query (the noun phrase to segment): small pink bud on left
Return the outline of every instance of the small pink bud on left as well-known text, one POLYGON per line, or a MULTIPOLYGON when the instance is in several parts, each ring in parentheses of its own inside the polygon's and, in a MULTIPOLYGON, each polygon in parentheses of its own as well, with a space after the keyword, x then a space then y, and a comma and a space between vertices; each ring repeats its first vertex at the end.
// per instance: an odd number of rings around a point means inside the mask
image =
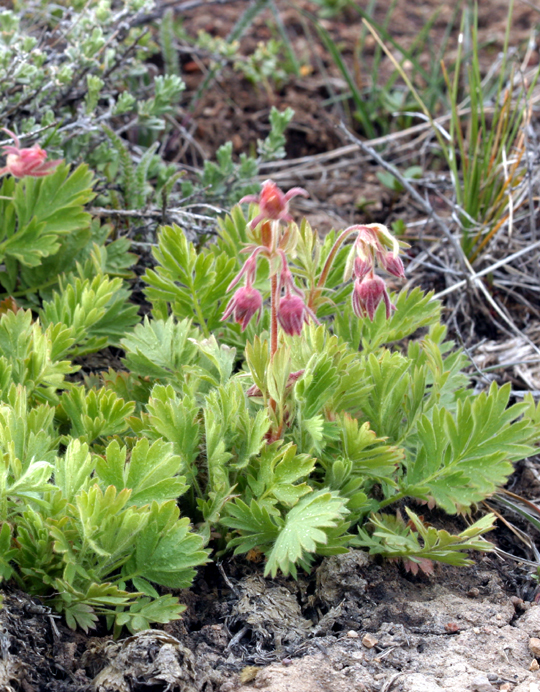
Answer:
POLYGON ((222 321, 226 319, 232 314, 236 322, 242 325, 242 331, 244 331, 255 314, 258 313, 259 319, 262 309, 262 297, 259 291, 250 286, 246 286, 238 289, 230 300, 222 317, 222 321))
POLYGON ((9 173, 15 177, 20 178, 28 176, 33 177, 43 177, 52 173, 63 160, 58 160, 46 161, 47 152, 36 144, 31 148, 21 148, 19 140, 15 134, 4 128, 1 128, 13 138, 15 145, 8 145, 3 147, 2 151, 6 156, 6 166, 0 169, 0 175, 9 173))

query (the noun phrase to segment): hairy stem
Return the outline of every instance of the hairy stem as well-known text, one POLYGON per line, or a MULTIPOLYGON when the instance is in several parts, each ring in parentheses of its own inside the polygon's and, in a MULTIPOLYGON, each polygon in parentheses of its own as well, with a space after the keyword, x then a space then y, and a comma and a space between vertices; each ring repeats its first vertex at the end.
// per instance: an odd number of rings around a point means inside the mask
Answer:
POLYGON ((399 492, 395 495, 384 500, 379 503, 379 509, 382 509, 387 506, 395 502, 400 500, 405 497, 407 497, 407 493, 402 491, 403 492, 399 492))
MULTIPOLYGON (((278 275, 277 273, 271 276, 271 345, 270 356, 272 360, 278 346, 278 325, 277 314, 280 289, 278 275)), ((270 267, 272 273, 272 260, 278 255, 277 250, 279 243, 279 234, 280 230, 279 221, 272 221, 272 231, 271 250, 269 260, 270 267)))
POLYGON ((271 349, 270 354, 272 359, 278 347, 278 330, 277 309, 277 305, 279 298, 279 292, 278 279, 277 274, 271 277, 271 349))
POLYGON ((357 227, 353 227, 346 229, 338 236, 326 260, 323 268, 316 285, 311 289, 307 304, 309 308, 314 311, 315 309, 315 303, 324 287, 337 253, 343 243, 348 237, 348 236, 357 231, 357 227))
POLYGON ((322 289, 326 282, 328 275, 337 253, 340 247, 347 237, 358 230, 358 226, 353 226, 343 231, 336 240, 327 258, 317 284, 317 288, 322 289))

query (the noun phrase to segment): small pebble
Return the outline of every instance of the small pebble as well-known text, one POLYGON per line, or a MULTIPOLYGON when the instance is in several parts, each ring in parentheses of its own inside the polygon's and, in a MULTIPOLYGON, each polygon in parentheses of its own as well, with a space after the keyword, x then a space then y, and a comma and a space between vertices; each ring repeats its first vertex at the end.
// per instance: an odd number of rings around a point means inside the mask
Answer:
POLYGON ((515 609, 522 610, 523 610, 524 604, 524 600, 516 596, 512 596, 510 599, 511 603, 514 605, 515 609))
POLYGON ((446 632, 451 634, 459 632, 460 628, 458 624, 454 622, 449 622, 444 625, 444 628, 446 632))
POLYGON ((511 692, 514 686, 512 683, 506 682, 508 683, 505 683, 499 687, 499 692, 511 692))
POLYGON ((529 639, 529 649, 534 656, 540 656, 540 639, 535 637, 533 637, 529 639))
POLYGON ((475 692, 496 692, 496 689, 485 675, 479 675, 472 680, 471 683, 472 690, 475 692))
POLYGON ((467 595, 472 598, 476 598, 479 596, 480 592, 478 588, 474 587, 467 592, 467 595))
POLYGON ((350 638, 358 638, 359 636, 358 632, 357 632, 353 630, 349 630, 346 636, 350 638))
POLYGON ((225 681, 227 682, 223 683, 219 689, 220 692, 234 692, 235 689, 237 689, 238 685, 231 681, 225 681))
POLYGON ((529 670, 533 672, 540 670, 540 665, 535 657, 531 662, 530 667, 529 665, 529 670))
POLYGON ((378 640, 372 635, 368 633, 362 639, 362 643, 366 648, 370 649, 374 647, 378 642, 378 640))

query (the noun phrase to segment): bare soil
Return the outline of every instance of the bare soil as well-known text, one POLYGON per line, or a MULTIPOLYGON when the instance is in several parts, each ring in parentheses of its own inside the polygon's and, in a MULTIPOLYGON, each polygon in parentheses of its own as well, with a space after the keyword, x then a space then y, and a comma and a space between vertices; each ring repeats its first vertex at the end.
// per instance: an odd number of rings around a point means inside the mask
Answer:
POLYGON ((497 691, 536 692, 540 683, 536 658, 540 626, 540 607, 536 604, 537 586, 523 567, 505 564, 491 555, 479 558, 474 566, 460 569, 438 566, 434 577, 411 576, 392 563, 377 564, 361 551, 325 559, 313 574, 297 581, 263 579, 259 568, 241 560, 226 562, 220 574, 213 565, 200 575, 192 591, 183 594, 189 607, 184 620, 119 640, 73 633, 43 607, 18 591, 6 593, 0 620, 0 689, 10 692, 17 690, 140 692, 148 690, 178 690, 182 692, 248 692, 254 688, 272 692, 387 692, 391 690, 405 692, 490 692, 497 691))

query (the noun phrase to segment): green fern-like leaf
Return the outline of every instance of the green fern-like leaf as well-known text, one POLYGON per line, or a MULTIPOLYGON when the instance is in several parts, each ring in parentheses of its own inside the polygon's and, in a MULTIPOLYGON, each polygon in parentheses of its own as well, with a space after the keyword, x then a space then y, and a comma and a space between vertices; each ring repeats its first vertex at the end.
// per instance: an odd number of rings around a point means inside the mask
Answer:
POLYGON ((336 314, 334 325, 335 332, 350 344, 352 348, 361 348, 367 352, 372 352, 384 344, 389 344, 400 340, 412 335, 419 328, 437 323, 440 317, 440 303, 432 299, 432 293, 425 293, 417 287, 410 292, 403 291, 391 298, 396 307, 389 320, 386 319, 385 310, 383 305, 377 310, 373 321, 367 319, 359 320, 352 314, 352 309, 349 305, 340 313, 336 314))
MULTIPOLYGON (((285 575, 291 573, 295 574, 295 565, 308 554, 317 552, 319 546, 325 547, 329 541, 328 530, 343 524, 343 520, 348 513, 345 500, 335 493, 320 490, 304 497, 288 512, 283 526, 269 555, 265 570, 265 575, 276 576, 278 569, 285 575)), ((345 552, 340 545, 335 552, 345 552)), ((348 525, 344 525, 342 530, 346 530, 348 525)))
POLYGON ((198 347, 192 341, 200 336, 198 330, 193 327, 189 318, 178 322, 171 316, 167 321, 157 320, 149 321, 147 317, 142 324, 137 325, 132 333, 123 339, 121 343, 126 352, 125 361, 128 369, 144 377, 152 377, 179 386, 185 379, 185 368, 195 361, 198 353, 198 347))
POLYGON ((513 470, 511 462, 530 456, 535 450, 530 444, 536 439, 537 429, 528 418, 520 418, 528 404, 517 404, 507 408, 511 389, 509 384, 499 388, 494 382, 488 392, 459 401, 455 417, 445 409, 434 407, 430 417, 423 415, 418 425, 418 445, 407 464, 407 473, 403 481, 402 493, 433 501, 448 512, 453 513, 485 498, 502 485, 513 470))
POLYGON ((367 529, 360 529, 358 537, 352 542, 356 545, 369 549, 370 554, 379 554, 389 558, 402 558, 420 565, 433 560, 457 566, 472 564, 472 560, 467 557, 466 551, 471 550, 489 551, 493 546, 479 536, 493 529, 494 515, 488 514, 457 535, 451 535, 445 530, 438 530, 433 527, 426 526, 416 514, 405 508, 410 521, 406 523, 398 516, 378 514, 372 516, 367 529))
POLYGON ((177 225, 162 228, 158 238, 158 248, 153 252, 158 264, 155 270, 147 270, 144 278, 149 286, 145 292, 151 302, 165 301, 170 304, 173 314, 180 319, 190 317, 200 326, 206 337, 221 326, 227 287, 234 277, 236 268, 236 260, 228 257, 223 253, 218 255, 208 251, 198 253, 192 243, 189 243, 182 230, 177 225))
POLYGON ((114 392, 106 389, 85 391, 83 387, 78 387, 63 393, 60 402, 59 417, 66 419, 70 424, 69 434, 81 441, 91 443, 97 439, 120 434, 127 430, 128 426, 127 419, 134 411, 134 404, 118 398, 114 392))

